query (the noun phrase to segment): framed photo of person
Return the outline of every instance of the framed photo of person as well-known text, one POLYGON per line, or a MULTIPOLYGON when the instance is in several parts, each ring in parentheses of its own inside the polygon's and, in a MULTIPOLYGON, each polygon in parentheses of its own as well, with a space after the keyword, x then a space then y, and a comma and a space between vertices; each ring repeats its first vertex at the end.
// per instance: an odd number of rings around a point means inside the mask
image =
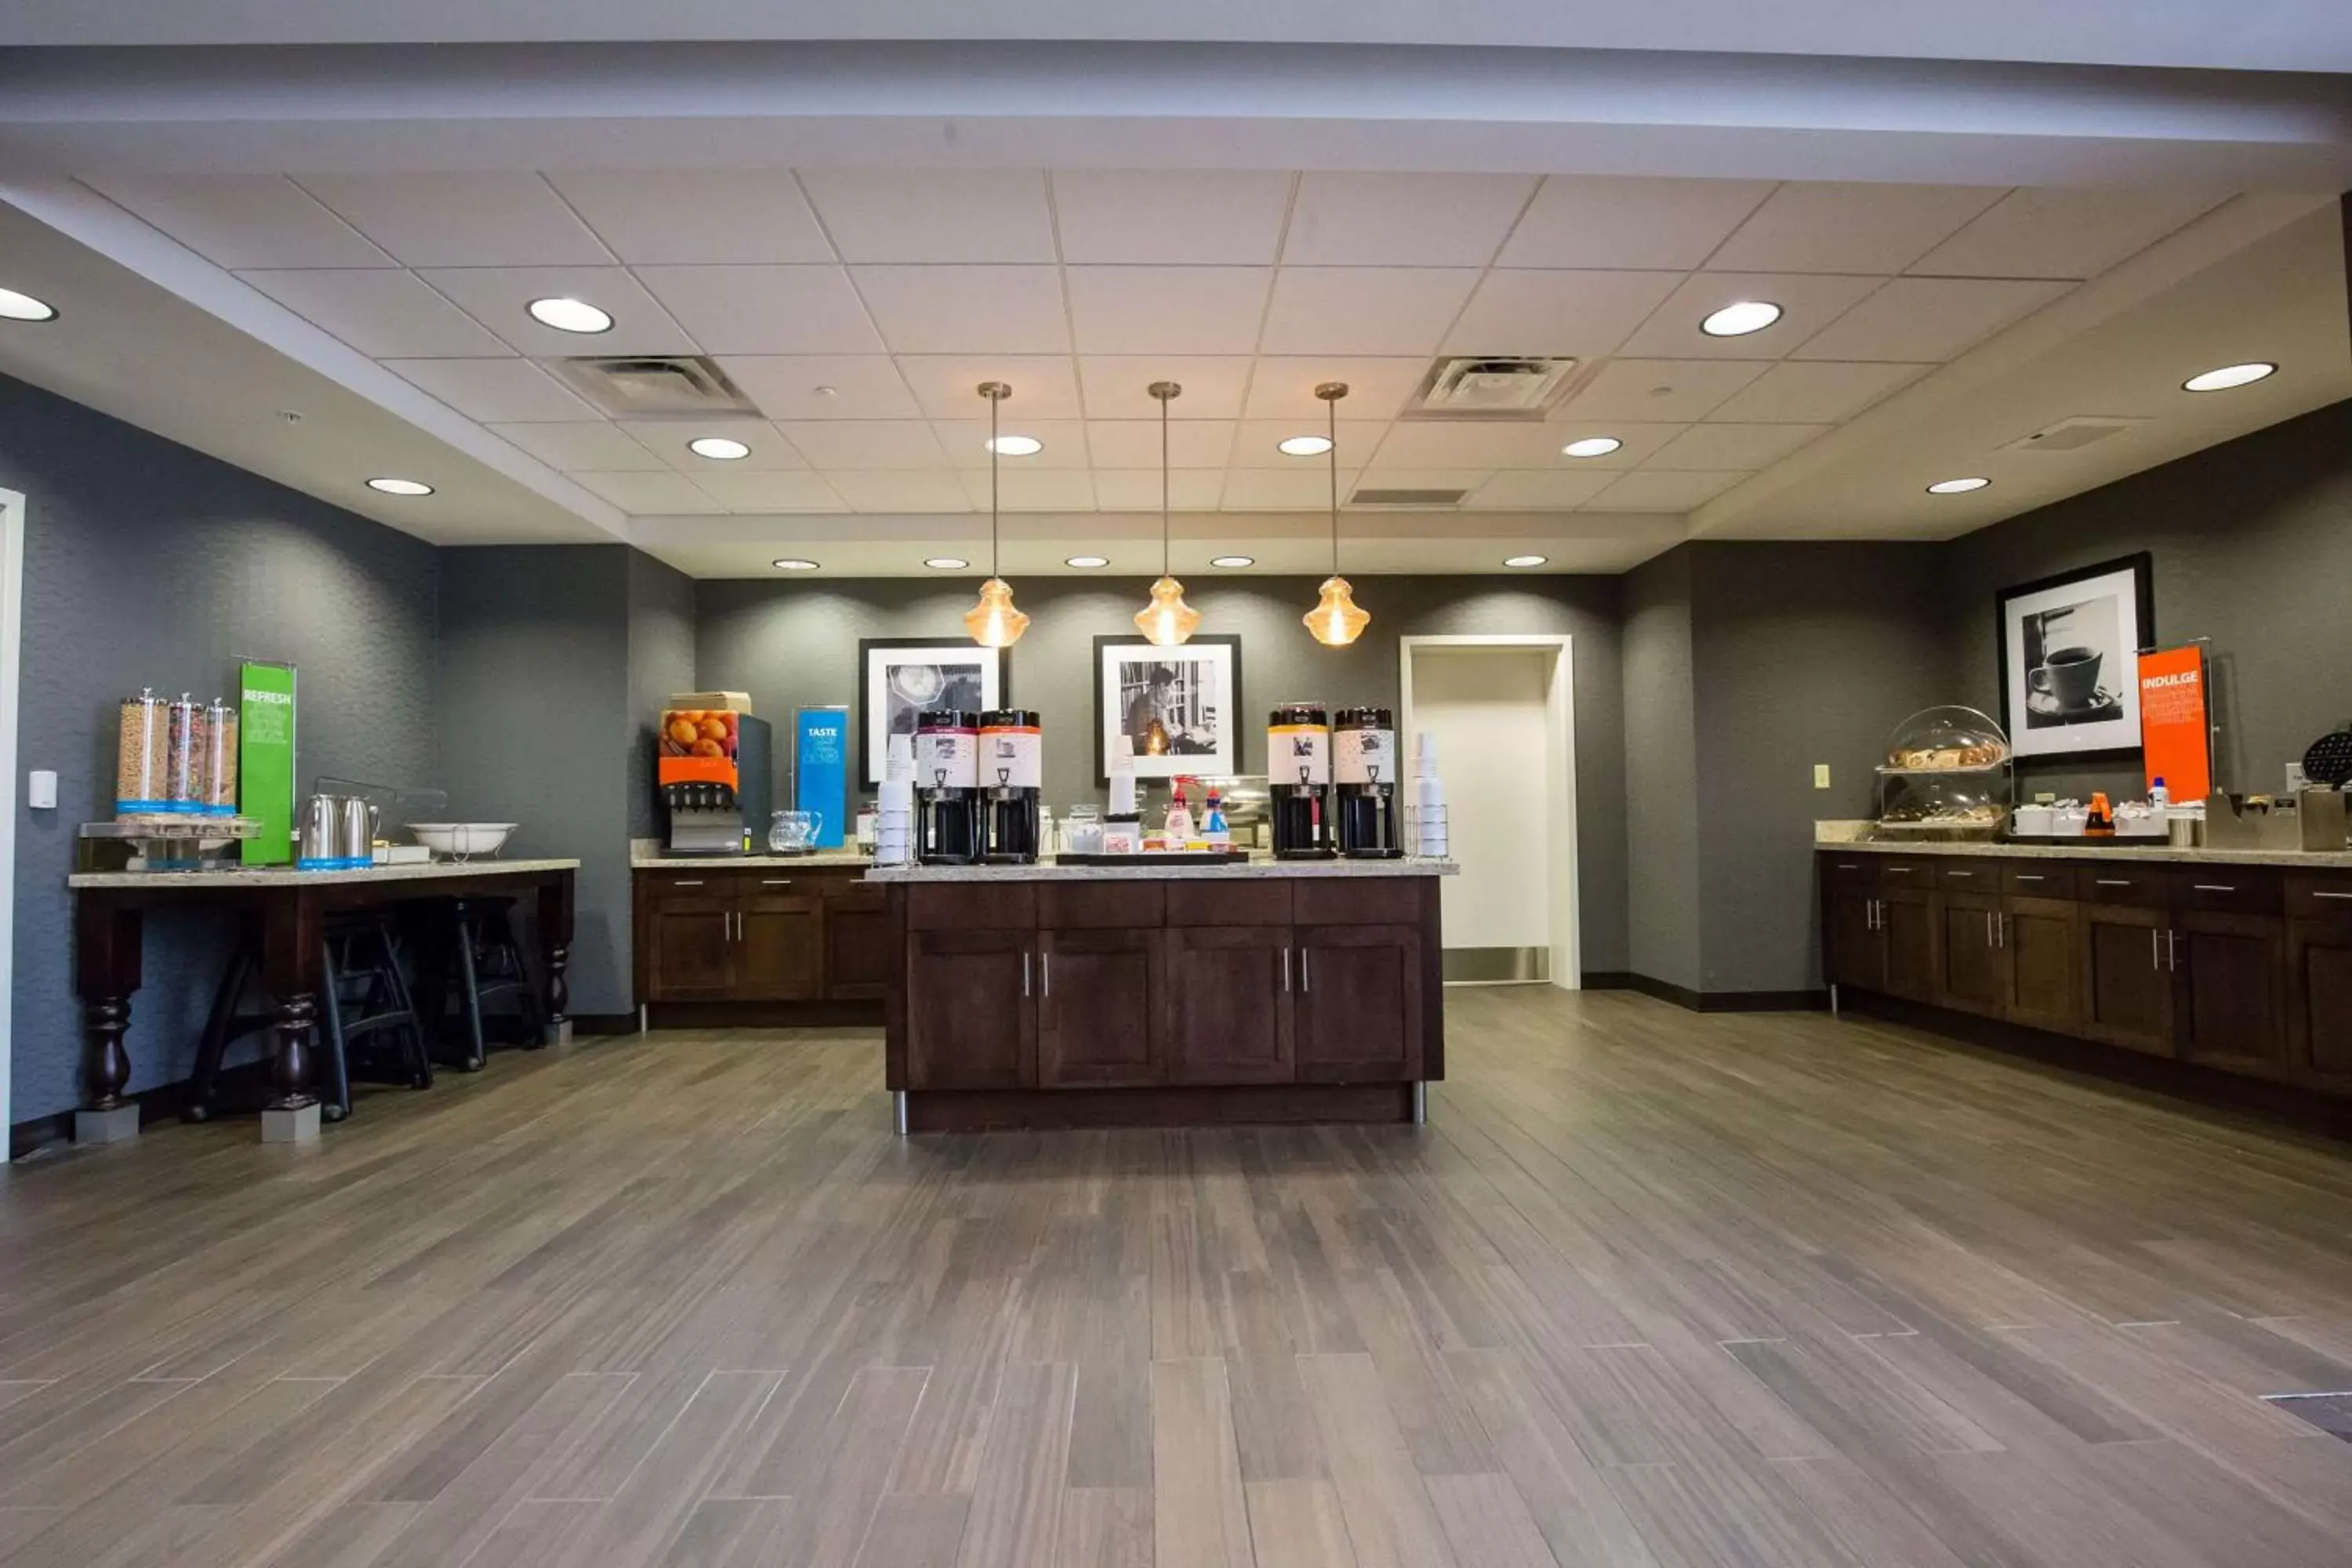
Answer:
POLYGON ((1160 647, 1136 637, 1096 637, 1096 773, 1105 783, 1117 736, 1123 734, 1133 740, 1138 778, 1167 780, 1180 774, 1226 775, 1239 772, 1240 639, 1236 635, 1197 636, 1177 647, 1160 647))
POLYGON ((2136 752, 2142 743, 2137 658, 2154 639, 2151 558, 2143 552, 2001 591, 1996 607, 2004 723, 2017 758, 2084 758, 2136 752))
POLYGON ((913 735, 919 712, 934 709, 957 709, 975 713, 1002 706, 1008 699, 1007 672, 1003 650, 945 638, 864 638, 858 643, 863 707, 859 733, 859 775, 866 785, 879 785, 892 734, 913 735))

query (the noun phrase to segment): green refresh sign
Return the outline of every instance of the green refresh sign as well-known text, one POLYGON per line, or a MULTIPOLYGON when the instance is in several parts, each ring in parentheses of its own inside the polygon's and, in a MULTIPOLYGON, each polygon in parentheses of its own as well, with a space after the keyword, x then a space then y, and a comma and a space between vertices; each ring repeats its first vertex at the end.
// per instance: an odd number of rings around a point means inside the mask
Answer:
POLYGON ((262 823, 260 833, 242 844, 242 862, 250 865, 285 864, 291 860, 294 814, 296 669, 289 665, 246 661, 240 669, 239 760, 239 813, 262 823))

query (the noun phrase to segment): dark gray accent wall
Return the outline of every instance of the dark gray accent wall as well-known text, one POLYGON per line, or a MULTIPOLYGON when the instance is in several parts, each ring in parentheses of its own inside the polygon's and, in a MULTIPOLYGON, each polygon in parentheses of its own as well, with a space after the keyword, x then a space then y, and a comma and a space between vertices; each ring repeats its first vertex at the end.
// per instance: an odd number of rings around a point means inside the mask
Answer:
MULTIPOLYGON (((423 542, 23 384, 0 376, 0 485, 27 495, 19 734, 19 770, 55 769, 60 777, 58 810, 17 809, 12 1116, 24 1121, 71 1108, 79 1100, 80 1013, 72 988, 70 905, 63 882, 73 863, 78 824, 111 816, 117 702, 144 686, 197 697, 231 696, 239 656, 287 658, 299 667, 299 764, 302 784, 320 773, 428 785, 439 781, 434 727, 436 550, 423 542)), ((213 916, 151 918, 144 973, 127 1039, 135 1089, 184 1078, 231 933, 213 916)))
POLYGON ((664 563, 633 550, 627 555, 628 726, 632 749, 627 775, 629 832, 632 837, 656 837, 662 829, 655 795, 655 720, 671 694, 697 689, 695 582, 664 563))
MULTIPOLYGON (((1308 637, 1298 618, 1316 598, 1313 578, 1230 578, 1188 584, 1187 601, 1202 613, 1202 631, 1240 636, 1244 772, 1264 771, 1264 711, 1284 699, 1397 706, 1400 636, 1479 633, 1565 633, 1574 637, 1582 933, 1588 969, 1624 969, 1625 895, 1622 684, 1618 659, 1614 578, 1556 576, 1526 579, 1371 577, 1358 581, 1358 599, 1375 617, 1364 638, 1347 649, 1326 649, 1308 637)), ((703 688, 750 690, 757 711, 781 721, 795 705, 860 700, 856 643, 866 637, 929 637, 958 643, 975 585, 968 581, 878 579, 806 584, 727 580, 698 584, 698 680, 703 688)), ((1013 700, 1039 710, 1046 727, 1046 794, 1054 805, 1101 798, 1093 767, 1093 637, 1131 632, 1131 616, 1147 602, 1148 580, 1053 578, 1016 584, 1018 601, 1034 622, 1009 662, 1013 700)))
MULTIPOLYGON (((1624 578, 1622 642, 1625 816, 1628 888, 1626 966, 1636 973, 1695 991, 1701 985, 1698 821, 1691 556, 1685 546, 1646 563, 1624 578)), ((1608 969, 1587 953, 1587 970, 1608 969)))

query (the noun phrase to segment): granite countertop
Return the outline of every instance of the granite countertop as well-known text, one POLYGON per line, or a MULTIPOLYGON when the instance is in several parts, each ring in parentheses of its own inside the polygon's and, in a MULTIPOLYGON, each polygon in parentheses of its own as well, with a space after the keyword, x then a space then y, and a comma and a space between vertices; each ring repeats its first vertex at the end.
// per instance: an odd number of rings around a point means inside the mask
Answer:
POLYGON ((665 855, 645 840, 632 843, 631 862, 632 869, 701 869, 711 870, 780 868, 791 869, 860 868, 870 865, 870 858, 865 851, 850 848, 830 849, 800 856, 743 855, 665 855))
POLYGON ((951 882, 1173 879, 1214 881, 1224 880, 1421 877, 1454 876, 1460 871, 1456 862, 1413 859, 1372 860, 1280 861, 1260 858, 1244 863, 1134 865, 926 866, 876 868, 866 879, 878 882, 951 882))
POLYGON ((68 876, 68 887, 72 889, 201 887, 225 889, 304 887, 361 883, 384 883, 470 876, 480 877, 579 869, 580 860, 568 858, 500 859, 485 858, 464 862, 443 861, 341 870, 296 870, 289 868, 230 868, 208 870, 174 870, 78 873, 68 876))
POLYGON ((1958 857, 2032 859, 2116 860, 2160 863, 2264 866, 2318 869, 2352 868, 2352 851, 2316 851, 2177 847, 2161 839, 2143 844, 2133 840, 2084 840, 2072 843, 2019 843, 1952 841, 1908 842, 1886 839, 1853 839, 1816 837, 1816 850, 1925 857, 1958 857))

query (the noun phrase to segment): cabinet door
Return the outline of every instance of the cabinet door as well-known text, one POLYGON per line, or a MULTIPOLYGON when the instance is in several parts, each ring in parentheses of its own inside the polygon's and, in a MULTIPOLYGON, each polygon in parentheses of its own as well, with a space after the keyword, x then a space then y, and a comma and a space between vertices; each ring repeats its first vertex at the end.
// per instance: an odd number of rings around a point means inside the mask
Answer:
POLYGON ((2289 922, 2287 932, 2288 1030, 2292 1058, 2319 1076, 2352 1079, 2352 922, 2296 920, 2289 922))
POLYGON ((2174 976, 2166 964, 2163 932, 2169 920, 2165 910, 2131 906, 2088 904, 2082 906, 2082 1010, 2079 1028, 2086 1037, 2159 1055, 2174 1055, 2174 976))
POLYGON ((2182 1048, 2190 1058, 2226 1068, 2283 1072, 2290 1064, 2284 1014, 2285 923, 2274 916, 2193 911, 2179 912, 2168 957, 2175 969, 2182 1048))
POLYGON ((1412 1079, 1420 1076, 1423 1037, 1421 934, 1418 927, 1399 925, 1295 927, 1297 990, 1294 994, 1295 1076, 1301 1082, 1351 1082, 1412 1079))
POLYGON ((748 1001, 805 1001, 823 996, 824 944, 822 901, 813 895, 763 893, 752 889, 742 899, 736 920, 736 963, 731 997, 748 1001))
POLYGON ((1885 950, 1885 991, 1892 994, 1924 1003, 1937 1003, 1941 994, 1938 981, 1937 896, 1927 890, 1888 887, 1880 893, 1880 925, 1885 950))
POLYGON ((1828 973, 1831 983, 1872 991, 1884 990, 1885 984, 1885 942, 1877 923, 1875 893, 1865 888, 1834 888, 1830 895, 1827 942, 1828 973))
POLYGON ((1025 1089, 1036 1087, 1036 1013, 1033 987, 1034 931, 1017 930, 924 930, 908 934, 908 983, 904 998, 908 1088, 916 1089, 1025 1089))
POLYGON ((1295 1077, 1292 929, 1286 925, 1247 927, 1177 927, 1165 931, 1165 968, 1168 1026, 1168 1077, 1178 1083, 1233 1085, 1293 1082, 1295 1077))
POLYGON ((887 995, 890 975, 892 938, 885 895, 880 888, 845 889, 825 900, 825 995, 835 1000, 876 999, 887 995))
POLYGON ((1162 1081, 1165 1055, 1160 932, 1152 929, 1094 929, 1040 932, 1037 960, 1037 1074, 1040 1088, 1150 1085, 1162 1081))
POLYGON ((2070 900, 2012 896, 2005 901, 1998 934, 2006 952, 2007 991, 2003 1000, 2003 1012, 2011 1021, 2055 1032, 2073 1033, 2080 1015, 2080 940, 2075 905, 2070 900))
POLYGON ((735 901, 722 895, 663 895, 649 900, 647 920, 650 951, 647 966, 648 999, 657 1001, 724 1000, 731 991, 735 949, 732 938, 735 901))
POLYGON ((1940 1005, 1988 1016, 2000 1016, 2010 987, 2008 951, 2000 940, 2001 906, 1998 896, 1948 892, 1937 898, 1938 940, 1935 945, 1940 1005))

